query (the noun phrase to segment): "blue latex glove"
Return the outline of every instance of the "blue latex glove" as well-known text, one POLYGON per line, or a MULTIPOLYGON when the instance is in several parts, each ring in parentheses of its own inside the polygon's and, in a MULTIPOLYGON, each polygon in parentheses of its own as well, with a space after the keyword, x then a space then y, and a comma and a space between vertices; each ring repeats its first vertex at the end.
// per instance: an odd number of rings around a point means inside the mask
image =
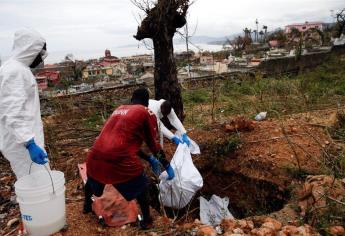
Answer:
POLYGON ((189 147, 190 145, 190 140, 186 133, 182 135, 182 141, 188 145, 189 147))
POLYGON ((30 139, 26 144, 26 147, 29 152, 31 160, 37 164, 43 165, 47 163, 48 161, 48 156, 46 152, 35 143, 34 139, 30 139))
POLYGON ((177 145, 178 145, 183 142, 176 136, 174 136, 171 140, 177 145))
POLYGON ((174 179, 175 176, 174 171, 170 164, 166 167, 166 171, 168 175, 168 180, 170 180, 174 179))
POLYGON ((160 163, 154 156, 150 156, 148 162, 149 160, 149 162, 151 166, 152 171, 157 175, 160 175, 161 172, 160 163))

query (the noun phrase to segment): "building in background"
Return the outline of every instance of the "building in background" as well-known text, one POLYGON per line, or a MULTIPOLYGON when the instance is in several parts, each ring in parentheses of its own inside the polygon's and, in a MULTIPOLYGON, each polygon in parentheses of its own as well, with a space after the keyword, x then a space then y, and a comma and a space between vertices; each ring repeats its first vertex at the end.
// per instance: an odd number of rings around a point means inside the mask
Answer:
POLYGON ((307 22, 303 23, 293 24, 285 26, 285 33, 288 34, 290 33, 293 28, 297 29, 300 32, 304 32, 310 29, 317 29, 321 31, 323 31, 325 24, 321 22, 307 22))
POLYGON ((111 51, 107 49, 105 51, 105 57, 104 57, 100 59, 100 63, 99 64, 105 67, 107 66, 111 66, 120 62, 121 61, 120 59, 116 57, 111 55, 111 51))
POLYGON ((36 78, 40 77, 43 78, 41 77, 46 77, 47 81, 49 86, 53 86, 58 84, 60 81, 60 72, 58 71, 41 71, 36 74, 36 78))

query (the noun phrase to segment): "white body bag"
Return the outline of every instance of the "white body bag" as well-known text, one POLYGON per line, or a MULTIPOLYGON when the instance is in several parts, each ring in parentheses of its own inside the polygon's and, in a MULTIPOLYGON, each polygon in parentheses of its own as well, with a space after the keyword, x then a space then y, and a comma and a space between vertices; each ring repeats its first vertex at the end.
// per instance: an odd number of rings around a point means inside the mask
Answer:
MULTIPOLYGON (((179 144, 175 153, 170 163, 175 173, 175 178, 172 180, 167 180, 168 176, 165 170, 160 176, 160 182, 159 186, 160 192, 160 198, 164 206, 169 207, 176 209, 180 209, 185 207, 192 199, 195 194, 203 185, 203 180, 201 175, 197 169, 194 165, 191 156, 191 151, 187 144, 179 144)), ((194 142, 192 146, 196 145, 198 150, 198 147, 194 142)), ((196 150, 193 150, 193 154, 196 150)), ((200 152, 200 148, 198 151, 200 152)))

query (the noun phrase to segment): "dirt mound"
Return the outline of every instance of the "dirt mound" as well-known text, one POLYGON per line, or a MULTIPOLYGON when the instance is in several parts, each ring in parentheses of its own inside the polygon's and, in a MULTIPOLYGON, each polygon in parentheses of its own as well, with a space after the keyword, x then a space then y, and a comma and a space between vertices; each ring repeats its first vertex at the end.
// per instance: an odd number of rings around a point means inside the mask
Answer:
POLYGON ((303 118, 291 118, 283 120, 269 120, 255 123, 255 130, 251 131, 241 132, 237 134, 239 141, 235 151, 221 156, 218 155, 214 147, 220 144, 225 150, 232 140, 229 140, 229 136, 222 126, 215 126, 209 131, 196 131, 191 134, 192 137, 203 137, 196 141, 202 146, 202 158, 198 158, 194 161, 200 169, 209 169, 214 166, 218 172, 229 172, 240 173, 248 177, 272 182, 280 186, 287 186, 291 184, 291 175, 303 174, 305 172, 311 174, 322 172, 320 163, 323 163, 323 152, 326 147, 330 143, 330 139, 321 127, 312 126, 307 124, 303 118))
POLYGON ((238 117, 230 121, 228 125, 227 123, 225 126, 225 130, 228 132, 237 132, 246 131, 250 131, 254 130, 255 124, 255 122, 246 118, 246 117, 241 116, 243 117, 238 117))

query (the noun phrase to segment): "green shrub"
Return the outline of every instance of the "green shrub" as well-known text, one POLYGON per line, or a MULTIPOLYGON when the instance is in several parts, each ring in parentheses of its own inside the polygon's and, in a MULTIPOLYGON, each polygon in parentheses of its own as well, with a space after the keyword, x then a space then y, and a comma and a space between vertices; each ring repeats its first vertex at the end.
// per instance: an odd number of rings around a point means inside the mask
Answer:
POLYGON ((217 141, 214 143, 215 148, 215 152, 216 156, 222 156, 235 152, 235 151, 241 143, 241 141, 238 135, 231 135, 225 140, 219 141, 215 140, 217 141))
POLYGON ((201 90, 185 91, 187 92, 183 93, 183 98, 184 102, 189 103, 197 103, 195 104, 201 103, 205 103, 209 98, 209 94, 206 90, 202 89, 201 90))

